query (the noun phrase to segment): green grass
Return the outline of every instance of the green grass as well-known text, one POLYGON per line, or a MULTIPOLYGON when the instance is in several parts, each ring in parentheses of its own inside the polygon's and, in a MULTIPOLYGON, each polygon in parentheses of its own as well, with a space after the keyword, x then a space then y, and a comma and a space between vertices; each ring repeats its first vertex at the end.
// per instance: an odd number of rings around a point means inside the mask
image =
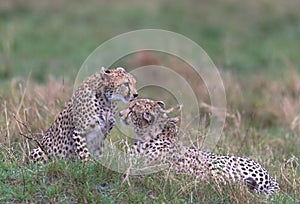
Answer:
MULTIPOLYGON (((277 127, 260 128, 253 125, 249 126, 244 122, 241 128, 234 125, 226 126, 225 135, 219 142, 214 152, 225 154, 232 154, 249 157, 262 164, 279 183, 281 190, 280 194, 268 197, 249 192, 239 185, 219 185, 212 182, 201 182, 192 176, 182 175, 177 175, 172 172, 165 171, 144 176, 129 176, 130 186, 127 182, 123 183, 125 173, 119 173, 109 169, 97 162, 89 162, 85 164, 77 160, 73 161, 51 161, 43 165, 29 163, 28 158, 29 151, 34 147, 35 143, 27 140, 21 136, 19 132, 30 134, 24 126, 17 123, 13 117, 14 113, 19 120, 23 121, 33 133, 39 133, 47 128, 61 108, 68 97, 65 91, 71 89, 57 82, 51 81, 44 85, 32 84, 27 85, 27 91, 22 100, 23 90, 13 86, 9 86, 1 98, 0 132, 1 136, 0 155, 0 202, 15 203, 24 203, 28 202, 43 203, 160 203, 263 203, 299 203, 300 169, 299 158, 300 152, 298 135, 287 129, 284 125, 277 127), (45 99, 43 93, 47 95, 45 99)), ((112 139, 118 146, 123 138, 118 131, 113 130, 108 139, 112 139)))
MULTIPOLYGON (((263 0, 251 2, 234 0, 216 1, 153 1, 149 2, 131 1, 89 1, 71 0, 42 2, 35 0, 29 0, 25 2, 18 0, 0 1, 0 198, 0 203, 167 203, 300 203, 300 168, 299 164, 300 152, 299 128, 291 128, 292 121, 299 115, 300 25, 299 0, 280 1, 263 0), (14 116, 26 123, 32 132, 39 133, 48 128, 71 95, 72 83, 82 63, 91 52, 102 43, 119 34, 137 29, 156 28, 174 31, 184 35, 196 42, 204 49, 221 70, 225 86, 229 113, 240 112, 241 119, 228 119, 225 134, 214 151, 250 157, 262 164, 278 181, 282 190, 280 194, 267 199, 263 196, 249 193, 238 185, 218 186, 212 182, 208 183, 198 182, 196 178, 165 172, 143 176, 130 176, 130 185, 123 183, 124 175, 110 170, 98 163, 91 162, 85 165, 78 161, 54 161, 41 166, 28 163, 28 152, 35 145, 30 143, 20 136, 19 132, 28 133, 25 128, 14 120, 14 116), (53 75, 56 80, 48 77, 53 75), (236 124, 230 120, 237 120, 236 124)), ((146 56, 154 61, 165 62, 177 71, 186 66, 181 62, 172 63, 160 53, 146 56)), ((202 101, 209 101, 208 95, 201 89, 206 86, 201 82, 192 84, 202 101)), ((128 70, 137 65, 126 62, 137 58, 133 55, 118 62, 129 65, 128 70)), ((110 137, 116 141, 122 139, 118 132, 113 131, 110 137)), ((192 79, 193 73, 181 72, 182 76, 192 79)))
POLYGON ((17 203, 22 202, 49 203, 119 203, 123 202, 128 203, 190 203, 194 202, 199 203, 231 203, 235 202, 246 203, 256 203, 266 201, 274 203, 293 203, 299 202, 299 197, 283 192, 277 195, 268 198, 263 195, 258 195, 243 191, 243 187, 226 185, 218 187, 215 183, 196 182, 193 178, 169 174, 163 172, 146 176, 134 176, 130 177, 130 185, 127 183, 121 183, 125 176, 107 169, 98 163, 91 163, 84 165, 80 162, 76 161, 72 162, 58 161, 54 161, 41 166, 14 163, 10 164, 5 162, 1 163, 1 177, 0 182, 1 186, 0 190, 1 196, 0 201, 17 203))

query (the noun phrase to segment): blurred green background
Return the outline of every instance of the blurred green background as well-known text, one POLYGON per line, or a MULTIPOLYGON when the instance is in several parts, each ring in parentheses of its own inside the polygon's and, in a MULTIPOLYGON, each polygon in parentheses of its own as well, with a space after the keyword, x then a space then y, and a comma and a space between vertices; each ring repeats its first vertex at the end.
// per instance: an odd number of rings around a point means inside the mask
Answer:
POLYGON ((300 1, 296 0, 281 1, 277 0, 244 1, 232 0, 217 1, 213 0, 167 1, 152 1, 146 2, 137 0, 131 1, 100 1, 58 0, 48 1, 30 0, 26 1, 20 0, 1 0, 0 5, 0 80, 4 81, 16 76, 26 76, 32 71, 31 78, 43 82, 48 74, 56 76, 61 75, 66 78, 74 78, 82 63, 91 52, 103 42, 119 34, 138 29, 153 28, 169 30, 182 34, 196 42, 206 51, 218 67, 233 73, 244 75, 262 73, 269 76, 280 76, 290 67, 300 69, 300 1))

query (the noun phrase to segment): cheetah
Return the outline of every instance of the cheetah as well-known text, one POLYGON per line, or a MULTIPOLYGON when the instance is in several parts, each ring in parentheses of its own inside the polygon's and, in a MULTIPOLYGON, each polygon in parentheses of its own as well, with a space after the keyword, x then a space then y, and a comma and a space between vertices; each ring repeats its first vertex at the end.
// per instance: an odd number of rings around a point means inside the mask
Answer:
POLYGON ((178 128, 176 124, 179 118, 172 118, 167 115, 175 109, 166 110, 162 101, 155 101, 148 99, 137 99, 129 103, 128 109, 120 110, 120 118, 122 123, 133 127, 139 138, 144 138, 141 140, 137 140, 130 149, 130 155, 139 157, 141 155, 147 158, 145 162, 150 163, 154 161, 166 164, 169 168, 177 173, 195 175, 199 179, 205 181, 212 179, 219 183, 236 182, 244 183, 252 190, 259 193, 271 194, 278 193, 280 189, 278 184, 261 165, 248 158, 233 156, 219 155, 209 152, 202 151, 193 147, 184 147, 180 141, 178 128))
POLYGON ((100 158, 102 143, 115 124, 115 117, 117 110, 116 101, 122 101, 128 103, 139 95, 135 87, 136 82, 135 78, 130 74, 126 72, 124 68, 119 67, 114 69, 107 69, 103 68, 83 81, 70 99, 61 113, 56 118, 54 122, 44 134, 41 140, 37 142, 39 146, 31 151, 30 157, 35 162, 40 161, 44 162, 51 158, 69 159, 75 157, 85 161, 89 160, 90 154, 96 158, 100 158))

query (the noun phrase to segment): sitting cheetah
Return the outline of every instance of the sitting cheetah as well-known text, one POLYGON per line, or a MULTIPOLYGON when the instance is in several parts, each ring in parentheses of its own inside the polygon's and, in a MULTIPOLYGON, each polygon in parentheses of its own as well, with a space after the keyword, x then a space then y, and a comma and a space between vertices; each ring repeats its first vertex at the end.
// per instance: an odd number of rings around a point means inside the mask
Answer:
POLYGON ((51 126, 45 133, 42 139, 38 142, 39 146, 31 151, 31 157, 33 161, 45 161, 52 157, 63 158, 67 159, 76 155, 78 157, 83 161, 87 161, 91 153, 94 157, 99 157, 101 153, 101 146, 102 142, 115 124, 116 105, 116 101, 120 100, 126 103, 134 99, 138 95, 135 86, 136 81, 132 75, 126 72, 123 68, 120 67, 115 69, 109 69, 101 68, 101 70, 84 80, 67 103, 63 111, 59 114, 54 122, 51 126))
POLYGON ((279 185, 261 165, 248 158, 233 156, 224 156, 202 151, 192 147, 184 147, 180 141, 178 132, 178 128, 176 124, 177 118, 171 118, 166 115, 175 109, 165 110, 163 102, 157 101, 153 101, 149 99, 136 99, 130 103, 128 108, 121 111, 120 115, 122 123, 133 127, 139 138, 147 138, 137 142, 131 147, 130 152, 131 156, 143 156, 147 158, 145 161, 149 163, 154 161, 166 164, 177 173, 195 174, 199 179, 208 181, 209 179, 213 179, 217 182, 237 182, 242 181, 248 185, 248 187, 256 192, 270 194, 279 192, 279 185))

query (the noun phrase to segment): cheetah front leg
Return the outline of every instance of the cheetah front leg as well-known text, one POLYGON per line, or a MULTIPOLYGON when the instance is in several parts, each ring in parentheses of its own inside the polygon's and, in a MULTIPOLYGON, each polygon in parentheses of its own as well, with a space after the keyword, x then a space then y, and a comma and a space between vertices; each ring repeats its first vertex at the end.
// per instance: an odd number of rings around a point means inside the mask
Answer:
POLYGON ((114 116, 110 114, 108 114, 106 118, 105 124, 103 130, 102 128, 103 135, 104 133, 104 136, 103 141, 111 131, 113 127, 114 126, 116 121, 114 116))
POLYGON ((87 162, 89 159, 89 154, 90 156, 88 149, 86 145, 86 138, 81 136, 84 135, 84 134, 77 130, 74 130, 74 132, 72 136, 76 149, 76 151, 79 157, 82 161, 87 162))

